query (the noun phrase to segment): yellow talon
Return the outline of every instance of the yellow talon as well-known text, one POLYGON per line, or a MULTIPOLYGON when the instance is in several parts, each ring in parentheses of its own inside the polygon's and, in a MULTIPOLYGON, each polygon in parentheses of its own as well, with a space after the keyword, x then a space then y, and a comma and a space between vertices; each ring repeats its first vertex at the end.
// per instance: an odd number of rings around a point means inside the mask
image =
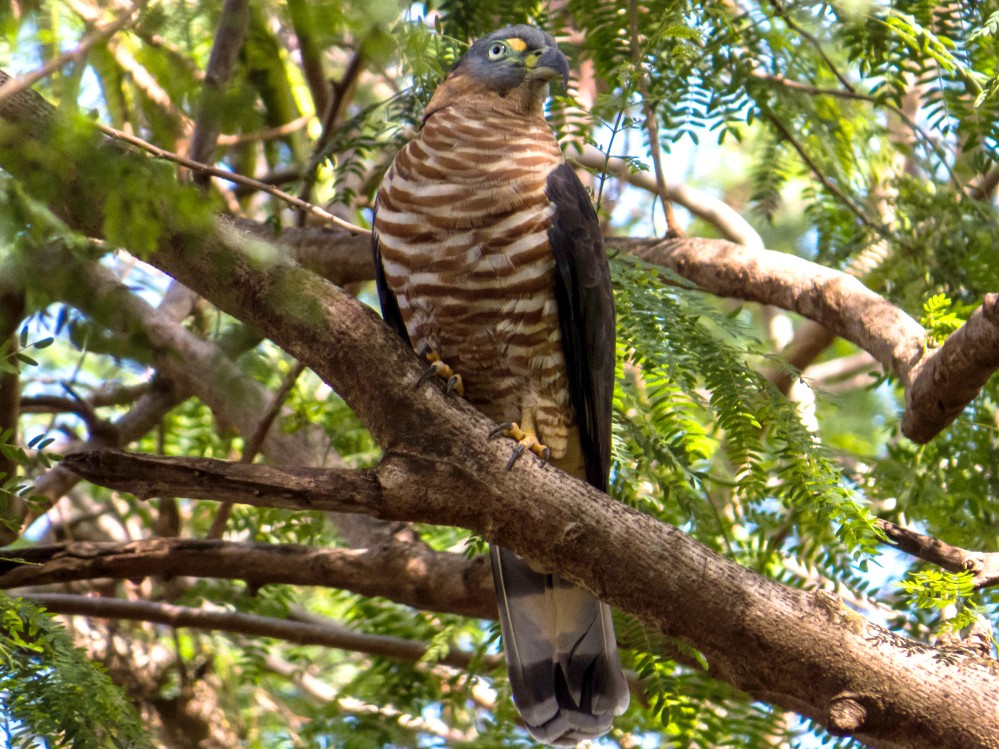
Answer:
POLYGON ((419 380, 418 385, 423 383, 435 376, 446 382, 446 392, 449 396, 455 394, 463 398, 464 394, 463 382, 460 375, 456 373, 445 363, 441 359, 438 353, 428 348, 419 350, 420 355, 428 362, 429 366, 419 380))
POLYGON ((517 423, 509 422, 499 426, 490 433, 489 438, 493 439, 499 436, 504 436, 516 440, 517 444, 507 465, 507 470, 511 469, 521 455, 527 450, 531 451, 541 459, 543 466, 547 464, 551 456, 551 449, 540 442, 533 430, 524 430, 517 423))

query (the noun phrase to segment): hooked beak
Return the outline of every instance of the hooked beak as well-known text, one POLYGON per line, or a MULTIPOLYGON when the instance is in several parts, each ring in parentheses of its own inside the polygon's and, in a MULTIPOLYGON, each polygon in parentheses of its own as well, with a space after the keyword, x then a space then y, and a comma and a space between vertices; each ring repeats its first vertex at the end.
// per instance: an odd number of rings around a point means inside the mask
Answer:
POLYGON ((530 77, 548 81, 561 77, 564 88, 568 90, 569 76, 569 68, 567 59, 557 47, 547 47, 534 53, 527 55, 524 64, 528 68, 530 77))

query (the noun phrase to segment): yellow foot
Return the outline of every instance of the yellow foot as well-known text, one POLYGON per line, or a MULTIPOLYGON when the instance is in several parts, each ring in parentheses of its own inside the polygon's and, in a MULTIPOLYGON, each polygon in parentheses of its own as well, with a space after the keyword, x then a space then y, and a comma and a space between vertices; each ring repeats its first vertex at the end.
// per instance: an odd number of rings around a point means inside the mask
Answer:
POLYGON ((428 362, 429 366, 418 382, 419 385, 434 377, 446 381, 446 393, 450 396, 456 394, 461 397, 465 395, 461 376, 453 371, 447 364, 442 361, 438 353, 426 345, 420 349, 419 354, 428 362))
POLYGON ((539 441, 535 432, 529 429, 525 431, 517 423, 509 422, 499 426, 490 433, 489 438, 493 439, 500 436, 504 436, 516 440, 517 444, 506 467, 509 471, 526 449, 532 452, 542 460, 542 465, 546 465, 551 457, 551 449, 539 441))

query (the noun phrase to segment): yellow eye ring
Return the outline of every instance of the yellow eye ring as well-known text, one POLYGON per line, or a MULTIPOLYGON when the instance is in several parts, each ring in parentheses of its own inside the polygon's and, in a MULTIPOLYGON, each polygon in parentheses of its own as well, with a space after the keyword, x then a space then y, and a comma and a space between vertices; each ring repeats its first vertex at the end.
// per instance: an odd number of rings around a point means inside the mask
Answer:
POLYGON ((500 41, 496 41, 491 44, 488 50, 487 55, 490 60, 498 60, 504 57, 508 51, 508 45, 500 41))

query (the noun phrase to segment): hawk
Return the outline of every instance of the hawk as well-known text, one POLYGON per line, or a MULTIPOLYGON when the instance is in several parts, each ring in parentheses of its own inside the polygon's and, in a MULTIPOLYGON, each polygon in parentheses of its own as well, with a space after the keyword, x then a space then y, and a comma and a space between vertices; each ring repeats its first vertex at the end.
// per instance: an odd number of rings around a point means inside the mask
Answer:
MULTIPOLYGON (((373 238, 377 285, 384 319, 429 360, 433 371, 518 442, 510 465, 526 449, 605 492, 608 488, 615 347, 614 305, 601 230, 587 191, 565 159, 543 112, 552 79, 568 80, 569 64, 550 35, 530 26, 520 25, 499 29, 474 43, 449 72, 427 105, 419 132, 396 156, 377 194, 373 238)), ((514 702, 531 734, 543 743, 570 744, 604 734, 629 702, 628 688, 620 666, 609 607, 568 582, 529 565, 507 550, 492 546, 491 559, 514 702)))

